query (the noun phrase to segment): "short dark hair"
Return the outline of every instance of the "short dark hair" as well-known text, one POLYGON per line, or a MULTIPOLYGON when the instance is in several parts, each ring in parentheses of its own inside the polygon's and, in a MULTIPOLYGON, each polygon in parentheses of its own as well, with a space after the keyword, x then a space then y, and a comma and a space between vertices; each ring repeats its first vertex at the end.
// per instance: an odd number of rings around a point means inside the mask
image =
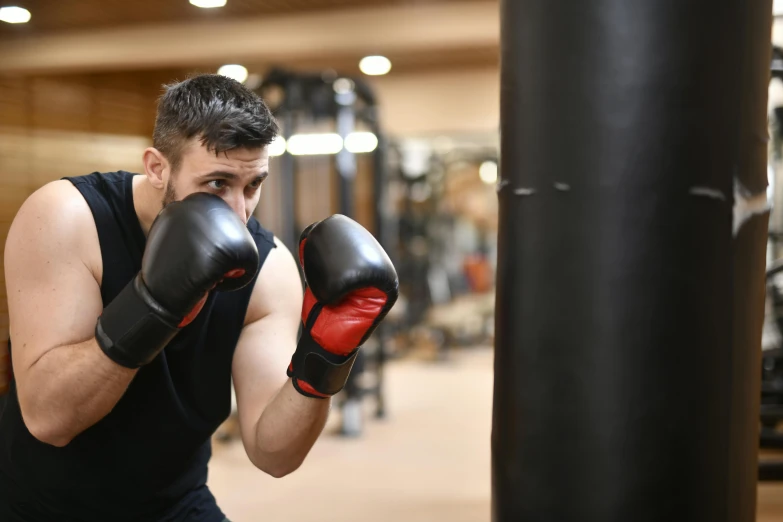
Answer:
POLYGON ((183 147, 195 136, 211 151, 216 154, 236 148, 253 148, 269 145, 277 135, 279 128, 270 110, 259 96, 236 80, 218 74, 200 74, 177 83, 164 85, 164 93, 159 100, 153 138, 153 146, 166 156, 175 172, 181 164, 183 147))

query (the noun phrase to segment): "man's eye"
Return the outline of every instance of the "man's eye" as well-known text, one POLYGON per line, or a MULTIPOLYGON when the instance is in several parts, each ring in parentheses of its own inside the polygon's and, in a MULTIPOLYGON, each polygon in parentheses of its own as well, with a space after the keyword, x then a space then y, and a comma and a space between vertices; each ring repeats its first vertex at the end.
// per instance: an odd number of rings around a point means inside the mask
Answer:
POLYGON ((225 188, 226 184, 224 180, 213 180, 209 182, 208 181, 208 185, 213 189, 218 190, 225 188))
POLYGON ((259 188, 262 184, 263 180, 259 179, 257 179, 250 183, 250 188, 255 189, 259 188))

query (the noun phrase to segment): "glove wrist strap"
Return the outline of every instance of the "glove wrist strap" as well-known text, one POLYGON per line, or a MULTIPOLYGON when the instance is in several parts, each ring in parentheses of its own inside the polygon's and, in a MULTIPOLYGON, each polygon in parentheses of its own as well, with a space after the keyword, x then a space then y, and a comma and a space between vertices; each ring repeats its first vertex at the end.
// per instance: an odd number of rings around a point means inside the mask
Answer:
POLYGON ((313 340, 308 329, 304 328, 287 373, 291 377, 295 388, 305 396, 316 398, 327 398, 341 391, 346 383, 358 353, 358 348, 347 355, 340 355, 332 353, 326 350, 313 340))
POLYGON ((179 331, 177 318, 163 309, 151 295, 139 274, 133 279, 103 311, 96 324, 95 337, 98 344, 106 355, 116 363, 127 368, 136 369, 151 362, 176 335, 179 331))

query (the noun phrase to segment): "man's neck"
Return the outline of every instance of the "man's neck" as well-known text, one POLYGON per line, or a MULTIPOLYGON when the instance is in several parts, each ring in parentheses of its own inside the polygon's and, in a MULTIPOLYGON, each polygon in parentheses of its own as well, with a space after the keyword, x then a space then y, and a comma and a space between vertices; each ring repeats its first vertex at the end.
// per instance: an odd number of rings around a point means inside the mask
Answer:
POLYGON ((141 227, 146 237, 154 220, 162 208, 162 204, 160 198, 160 194, 150 184, 145 175, 134 176, 133 185, 133 195, 134 207, 141 227))

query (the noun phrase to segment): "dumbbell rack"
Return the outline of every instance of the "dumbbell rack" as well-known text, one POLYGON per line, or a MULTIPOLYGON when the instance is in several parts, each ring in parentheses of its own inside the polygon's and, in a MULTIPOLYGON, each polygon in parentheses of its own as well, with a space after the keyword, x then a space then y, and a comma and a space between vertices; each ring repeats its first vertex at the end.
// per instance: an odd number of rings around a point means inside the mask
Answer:
MULTIPOLYGON (((783 451, 783 433, 777 431, 777 427, 783 419, 783 346, 762 351, 760 425, 759 446, 760 450, 783 451)), ((775 320, 779 329, 783 330, 783 316, 780 312, 783 308, 783 294, 777 288, 774 282, 776 276, 783 273, 783 262, 778 261, 770 266, 766 272, 767 288, 771 295, 773 304, 775 320)), ((758 466, 758 480, 762 482, 774 482, 783 481, 783 458, 779 457, 772 459, 760 459, 758 466)))

